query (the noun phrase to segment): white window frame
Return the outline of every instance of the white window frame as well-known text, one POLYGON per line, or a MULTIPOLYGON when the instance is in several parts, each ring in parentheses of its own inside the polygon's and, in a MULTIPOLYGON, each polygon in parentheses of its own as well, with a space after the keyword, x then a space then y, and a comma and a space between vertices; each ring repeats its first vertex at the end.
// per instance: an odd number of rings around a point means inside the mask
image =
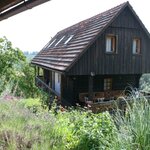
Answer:
POLYGON ((66 37, 64 36, 54 45, 56 46, 66 37))
POLYGON ((48 47, 49 49, 52 45, 52 43, 53 45, 56 40, 55 38, 49 45, 48 47))
POLYGON ((141 39, 136 37, 137 38, 133 38, 132 45, 132 53, 135 54, 141 54, 141 39))
POLYGON ((117 53, 117 37, 118 36, 114 35, 109 34, 111 35, 106 35, 106 53, 117 53))
POLYGON ((75 35, 70 35, 68 39, 66 40, 64 44, 66 45, 73 37, 75 35))

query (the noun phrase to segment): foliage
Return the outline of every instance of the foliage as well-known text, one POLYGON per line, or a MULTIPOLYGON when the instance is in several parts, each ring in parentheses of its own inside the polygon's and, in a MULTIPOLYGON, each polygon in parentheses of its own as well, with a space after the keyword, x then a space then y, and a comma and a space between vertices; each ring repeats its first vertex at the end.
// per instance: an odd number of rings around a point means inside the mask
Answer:
POLYGON ((140 80, 140 89, 146 91, 146 92, 150 92, 150 74, 143 74, 140 80))
POLYGON ((34 68, 31 67, 28 62, 23 62, 23 63, 19 65, 21 66, 20 73, 22 75, 18 76, 15 80, 14 78, 14 85, 13 90, 15 90, 16 95, 19 96, 28 98, 31 97, 36 97, 38 96, 40 92, 36 86, 35 85, 35 79, 34 72, 34 68))
POLYGON ((68 139, 66 147, 69 149, 91 150, 92 149, 105 149, 109 148, 109 143, 111 140, 114 127, 113 122, 112 124, 110 116, 107 112, 102 114, 94 114, 90 112, 86 111, 80 111, 72 110, 72 111, 68 113, 71 113, 70 117, 70 121, 72 128, 73 137, 69 139, 68 139), (73 125, 72 123, 73 121, 73 125))
MULTIPOLYGON (((27 99, 23 99, 19 101, 19 105, 24 108, 26 108, 30 110, 34 113, 38 113, 42 111, 44 111, 43 107, 42 108, 41 100, 38 98, 34 99, 36 98, 32 99, 34 98, 29 98, 27 99)), ((45 109, 46 110, 47 110, 47 106, 44 107, 45 109)))
POLYGON ((33 109, 34 105, 39 107, 39 100, 36 98, 34 103, 34 99, 28 99, 26 100, 22 100, 18 102, 14 101, 9 102, 1 101, 0 110, 0 149, 16 150, 17 149, 21 150, 22 149, 35 149, 46 150, 50 149, 55 150, 84 149, 84 150, 93 148, 98 149, 101 147, 98 147, 104 145, 108 142, 104 142, 111 136, 113 126, 110 120, 110 117, 108 113, 100 114, 93 114, 90 112, 79 109, 78 110, 72 109, 64 111, 65 112, 58 111, 58 114, 56 116, 51 110, 50 112, 46 111, 41 108, 40 110, 33 113, 33 109), (95 123, 93 125, 92 119, 95 123))
POLYGON ((49 111, 42 107, 39 99, 27 99, 14 101, 5 101, 0 99, 0 149, 15 150, 33 149, 46 150, 52 149, 53 150, 108 150, 150 150, 150 105, 148 101, 144 97, 141 99, 137 99, 133 98, 132 104, 128 105, 125 115, 123 116, 119 109, 114 116, 110 116, 108 112, 96 114, 94 114, 87 110, 79 107, 75 108, 71 108, 65 109, 60 106, 59 110, 55 104, 51 111, 49 111), (57 114, 55 113, 57 108, 57 114))
POLYGON ((1 67, 0 72, 1 79, 2 79, 4 84, 0 88, 0 92, 2 92, 3 88, 4 90, 6 84, 11 80, 15 78, 19 74, 17 65, 21 64, 20 63, 20 62, 25 61, 25 57, 21 51, 17 48, 13 48, 11 42, 6 39, 8 38, 4 37, 4 38, 0 38, 0 69, 1 67))
POLYGON ((26 97, 36 97, 39 95, 39 91, 34 82, 34 70, 29 64, 29 62, 27 62, 26 58, 22 51, 17 48, 13 48, 12 45, 12 44, 5 36, 4 38, 0 38, 0 69, 0 95, 9 85, 9 89, 11 86, 11 92, 17 95, 17 96, 26 97))

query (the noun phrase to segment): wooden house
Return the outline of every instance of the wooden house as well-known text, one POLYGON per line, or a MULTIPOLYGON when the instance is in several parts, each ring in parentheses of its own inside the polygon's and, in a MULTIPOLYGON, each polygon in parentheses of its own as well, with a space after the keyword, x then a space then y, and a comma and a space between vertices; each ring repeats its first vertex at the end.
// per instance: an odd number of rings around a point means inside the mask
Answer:
POLYGON ((36 74, 36 84, 39 86, 44 88, 58 96, 61 100, 63 104, 72 105, 83 102, 88 99, 94 101, 98 100, 115 98, 121 95, 123 91, 126 87, 130 86, 138 88, 139 86, 139 80, 142 74, 150 72, 150 35, 145 27, 133 9, 129 2, 126 2, 88 19, 80 22, 57 33, 37 55, 33 58, 31 63, 35 66, 36 74))

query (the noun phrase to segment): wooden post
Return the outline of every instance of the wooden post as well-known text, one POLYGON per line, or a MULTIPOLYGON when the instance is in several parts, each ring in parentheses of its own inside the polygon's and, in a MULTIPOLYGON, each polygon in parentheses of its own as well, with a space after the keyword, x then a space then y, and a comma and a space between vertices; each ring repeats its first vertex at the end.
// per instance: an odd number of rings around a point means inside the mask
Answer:
POLYGON ((39 66, 38 69, 37 76, 39 76, 39 66))
POLYGON ((34 68, 35 78, 37 75, 36 65, 34 68))
POLYGON ((88 91, 89 89, 88 93, 89 97, 89 101, 93 101, 93 76, 89 76, 89 85, 88 89, 89 87, 88 91))

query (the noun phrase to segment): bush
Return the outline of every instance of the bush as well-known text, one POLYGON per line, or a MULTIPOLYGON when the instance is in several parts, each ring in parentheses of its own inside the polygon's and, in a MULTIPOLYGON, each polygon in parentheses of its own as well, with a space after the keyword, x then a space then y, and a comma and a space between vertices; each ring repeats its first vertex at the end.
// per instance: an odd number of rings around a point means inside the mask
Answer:
POLYGON ((13 92, 18 96, 26 98, 31 98, 29 97, 35 98, 39 96, 40 95, 40 91, 35 85, 35 81, 34 68, 30 66, 31 65, 27 62, 22 62, 24 63, 20 64, 20 69, 18 73, 16 78, 13 81, 13 85, 12 92, 13 92))
POLYGON ((150 74, 143 74, 140 80, 140 89, 147 92, 150 92, 150 74))
POLYGON ((72 109, 71 111, 63 112, 65 113, 60 113, 56 116, 58 121, 59 126, 61 130, 66 132, 64 140, 65 138, 66 142, 66 146, 65 149, 77 150, 77 149, 81 150, 100 149, 104 148, 103 149, 109 148, 109 143, 111 140, 113 133, 114 129, 114 125, 109 114, 109 113, 94 114, 88 111, 82 110, 76 110, 72 109))

